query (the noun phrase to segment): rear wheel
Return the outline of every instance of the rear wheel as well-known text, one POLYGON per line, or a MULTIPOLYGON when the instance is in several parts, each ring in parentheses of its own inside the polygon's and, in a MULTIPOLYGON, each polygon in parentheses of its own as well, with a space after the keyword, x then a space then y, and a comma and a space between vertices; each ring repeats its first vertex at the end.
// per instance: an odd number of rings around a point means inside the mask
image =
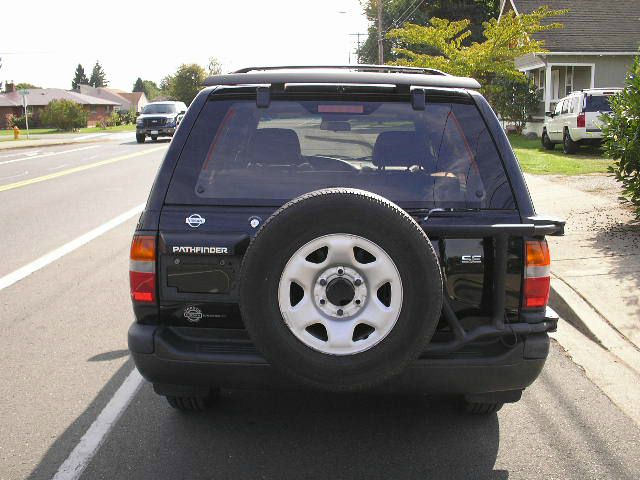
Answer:
POLYGON ((487 403, 482 403, 465 401, 464 406, 464 411, 469 414, 474 415, 489 415, 497 412, 503 407, 504 403, 497 402, 487 403))
POLYGON ((145 141, 145 135, 143 134, 136 134, 136 139, 137 143, 144 143, 145 141))
POLYGON ((555 145, 550 139, 546 131, 547 130, 544 130, 542 136, 541 140, 542 142, 542 146, 547 150, 553 150, 555 146, 555 145))
POLYGON ((575 153, 578 149, 578 144, 572 140, 569 131, 565 131, 563 141, 563 152, 566 154, 571 154, 575 153))
POLYGON ((175 409, 187 412, 201 412, 207 410, 219 400, 219 390, 215 389, 205 396, 165 396, 170 406, 175 409))

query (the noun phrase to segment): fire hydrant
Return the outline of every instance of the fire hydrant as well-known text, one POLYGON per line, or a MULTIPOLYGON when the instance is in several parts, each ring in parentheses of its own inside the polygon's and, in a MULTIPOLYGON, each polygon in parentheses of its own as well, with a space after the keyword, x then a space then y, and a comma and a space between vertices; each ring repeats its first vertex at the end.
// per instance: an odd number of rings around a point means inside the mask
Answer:
POLYGON ((14 140, 19 140, 20 134, 20 129, 16 126, 14 126, 13 129, 14 140))

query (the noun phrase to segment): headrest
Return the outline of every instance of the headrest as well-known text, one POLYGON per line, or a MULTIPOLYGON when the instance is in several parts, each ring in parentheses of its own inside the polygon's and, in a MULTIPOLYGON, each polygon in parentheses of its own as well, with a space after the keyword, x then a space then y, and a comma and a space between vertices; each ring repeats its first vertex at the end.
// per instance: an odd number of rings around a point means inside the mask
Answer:
POLYGON ((301 162, 301 152, 299 139, 295 131, 291 129, 277 128, 265 128, 256 130, 247 152, 248 162, 252 164, 271 165, 299 165, 301 162))
POLYGON ((413 165, 424 166, 428 153, 425 140, 414 132, 406 131, 388 131, 382 133, 378 136, 373 149, 373 164, 378 167, 393 166, 398 166, 409 167, 413 165))

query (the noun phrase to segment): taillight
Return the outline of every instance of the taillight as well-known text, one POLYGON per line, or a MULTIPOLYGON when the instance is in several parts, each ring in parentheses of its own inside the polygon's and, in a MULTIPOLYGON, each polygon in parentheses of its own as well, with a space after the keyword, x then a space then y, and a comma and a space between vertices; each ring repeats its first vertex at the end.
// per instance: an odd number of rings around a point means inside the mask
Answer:
POLYGON ((154 303, 156 295, 156 272, 155 268, 156 260, 156 240, 155 236, 135 235, 131 244, 130 257, 130 266, 129 270, 130 278, 130 291, 132 299, 137 302, 154 303))
POLYGON ((586 117, 584 112, 582 113, 580 113, 577 117, 577 127, 580 128, 585 128, 586 124, 586 117))
POLYGON ((524 285, 523 306, 526 308, 538 308, 545 307, 548 303, 550 287, 550 256, 548 246, 546 240, 526 241, 526 263, 524 285))

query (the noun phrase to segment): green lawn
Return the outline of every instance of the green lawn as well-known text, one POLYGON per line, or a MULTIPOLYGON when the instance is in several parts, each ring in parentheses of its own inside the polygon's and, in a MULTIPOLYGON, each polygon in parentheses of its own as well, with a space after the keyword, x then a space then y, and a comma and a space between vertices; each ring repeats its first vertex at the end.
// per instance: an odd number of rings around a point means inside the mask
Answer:
POLYGON ((565 155, 562 151, 562 145, 556 145, 555 150, 549 151, 543 149, 539 139, 531 139, 518 135, 510 135, 509 139, 524 171, 533 174, 554 174, 573 175, 597 173, 606 173, 608 166, 612 164, 612 160, 604 157, 600 149, 592 147, 581 147, 575 155, 565 155))
MULTIPOLYGON (((65 133, 89 133, 112 132, 135 131, 135 127, 134 123, 129 125, 124 125, 102 129, 95 127, 82 128, 75 132, 65 132, 54 129, 38 128, 40 129, 30 129, 29 134, 47 134, 56 133, 60 134, 65 133)), ((13 129, 7 129, 5 130, 0 130, 0 136, 13 136, 13 129)), ((21 130, 21 139, 26 138, 26 130, 21 130)))

